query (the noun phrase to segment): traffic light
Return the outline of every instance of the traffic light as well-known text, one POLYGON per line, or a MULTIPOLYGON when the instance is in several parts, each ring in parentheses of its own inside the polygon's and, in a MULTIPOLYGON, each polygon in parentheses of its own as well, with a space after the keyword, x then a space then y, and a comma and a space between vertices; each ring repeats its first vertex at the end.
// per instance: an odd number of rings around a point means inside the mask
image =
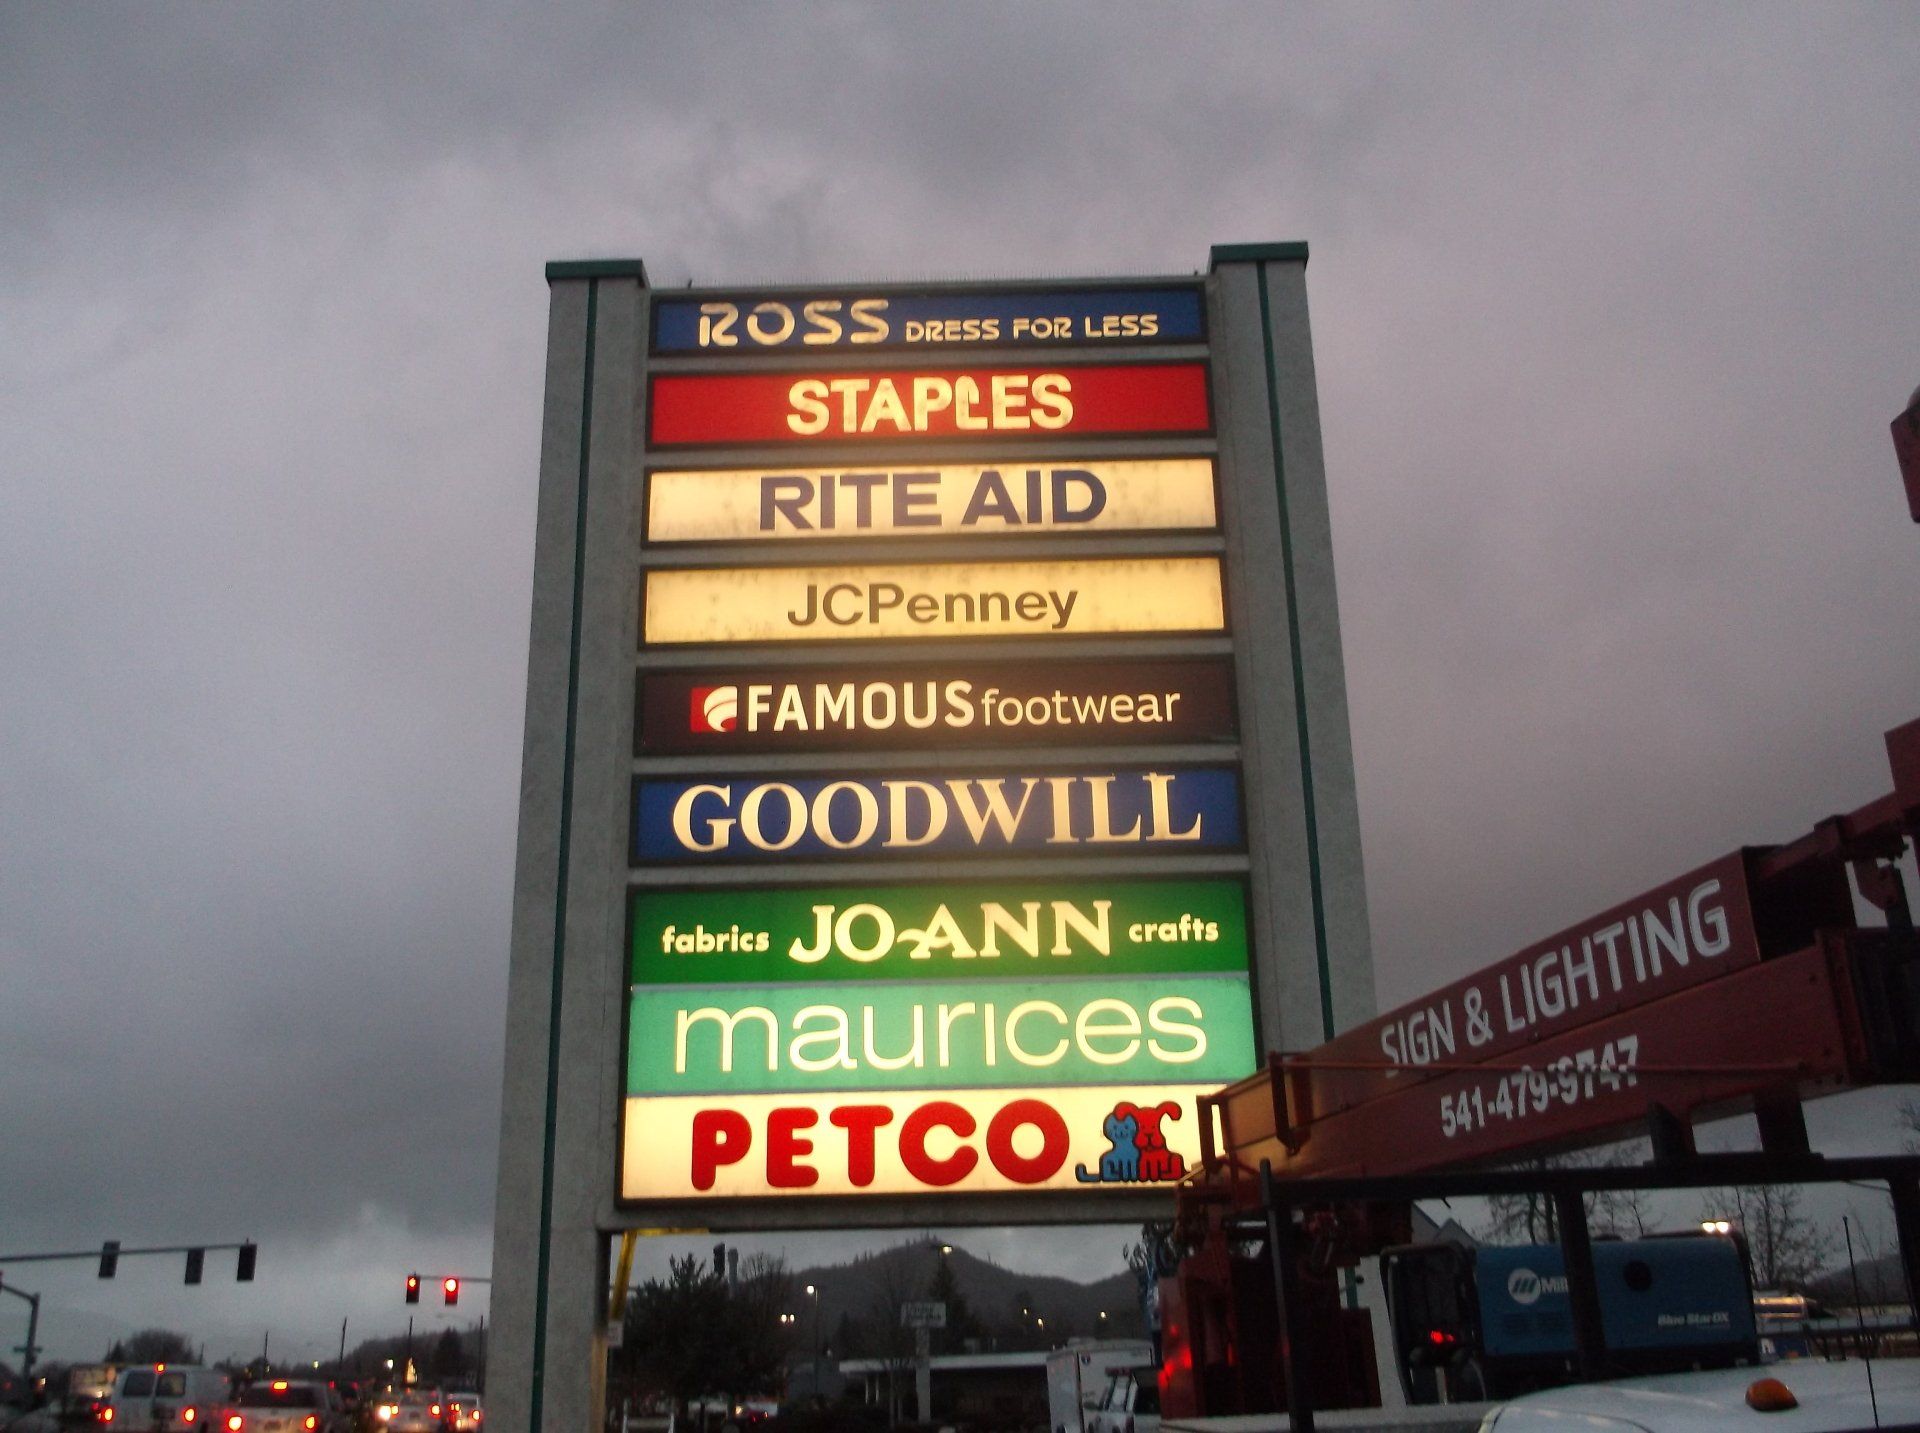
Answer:
POLYGON ((101 1279, 111 1279, 115 1277, 120 1248, 120 1242, 116 1240, 103 1241, 97 1275, 101 1279))
POLYGON ((455 1306, 458 1301, 460 1282, 458 1278, 450 1276, 444 1279, 442 1284, 445 1306, 455 1306))
POLYGON ((255 1275, 255 1267, 258 1247, 252 1242, 243 1242, 238 1252, 236 1278, 237 1282, 253 1282, 255 1275))
POLYGON ((419 1303, 420 1293, 420 1277, 416 1274, 408 1274, 405 1283, 405 1302, 410 1305, 419 1303))
POLYGON ((185 1281, 186 1285, 199 1285, 202 1281, 205 1253, 204 1248, 191 1248, 186 1251, 185 1281))

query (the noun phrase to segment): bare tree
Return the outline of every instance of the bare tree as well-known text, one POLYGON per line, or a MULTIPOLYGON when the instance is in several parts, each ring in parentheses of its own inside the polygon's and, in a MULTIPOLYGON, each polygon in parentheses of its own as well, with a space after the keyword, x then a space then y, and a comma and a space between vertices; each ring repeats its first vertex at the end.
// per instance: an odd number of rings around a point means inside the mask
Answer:
POLYGON ((1748 1185, 1710 1193, 1701 1210, 1704 1217, 1732 1219, 1745 1239, 1755 1286, 1766 1289, 1799 1289, 1822 1270, 1832 1258, 1836 1242, 1830 1230, 1821 1228, 1803 1206, 1804 1190, 1798 1185, 1748 1185))
MULTIPOLYGON (((1493 1242, 1557 1243, 1560 1233, 1557 1211, 1551 1196, 1538 1190, 1521 1193, 1489 1196, 1484 1237, 1493 1242)), ((1588 1191, 1581 1199, 1592 1233, 1636 1238, 1647 1233, 1653 1211, 1644 1190, 1588 1191)), ((1631 1144, 1594 1151, 1537 1157, 1509 1167, 1516 1170, 1540 1170, 1630 1167, 1644 1162, 1643 1145, 1631 1144)))

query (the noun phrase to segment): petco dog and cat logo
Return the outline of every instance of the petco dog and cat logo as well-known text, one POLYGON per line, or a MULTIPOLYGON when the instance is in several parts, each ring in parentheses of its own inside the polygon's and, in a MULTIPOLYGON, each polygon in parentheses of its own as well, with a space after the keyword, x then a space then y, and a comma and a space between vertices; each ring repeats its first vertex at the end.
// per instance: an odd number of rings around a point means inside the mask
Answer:
POLYGON ((1120 1101, 1102 1121, 1102 1133, 1112 1147, 1099 1159, 1097 1171, 1091 1173, 1084 1164, 1076 1166, 1075 1177, 1080 1183, 1155 1183, 1177 1181, 1187 1173, 1183 1156, 1169 1148, 1163 1123, 1181 1118, 1181 1105, 1173 1100, 1144 1108, 1129 1101, 1120 1101))
POLYGON ((694 687, 690 693, 689 729, 695 733, 729 733, 736 730, 738 722, 738 687, 731 685, 722 686, 694 687))
POLYGON ((1529 1306, 1535 1303, 1544 1295, 1556 1294, 1566 1295, 1568 1287, 1565 1275, 1542 1275, 1522 1265, 1509 1272, 1506 1286, 1508 1295, 1517 1305, 1529 1306))

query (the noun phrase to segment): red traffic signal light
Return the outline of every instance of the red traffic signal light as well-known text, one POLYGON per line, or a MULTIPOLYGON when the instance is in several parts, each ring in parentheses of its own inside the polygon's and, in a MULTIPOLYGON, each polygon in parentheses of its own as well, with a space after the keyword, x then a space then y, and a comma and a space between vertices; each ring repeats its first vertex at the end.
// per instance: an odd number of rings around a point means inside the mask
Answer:
POLYGON ((420 1296, 420 1277, 416 1274, 409 1274, 405 1282, 405 1303, 410 1304, 418 1304, 420 1296))
POLYGON ((450 1306, 456 1305, 458 1300, 460 1285, 459 1279, 455 1277, 446 1277, 442 1283, 445 1305, 450 1306))

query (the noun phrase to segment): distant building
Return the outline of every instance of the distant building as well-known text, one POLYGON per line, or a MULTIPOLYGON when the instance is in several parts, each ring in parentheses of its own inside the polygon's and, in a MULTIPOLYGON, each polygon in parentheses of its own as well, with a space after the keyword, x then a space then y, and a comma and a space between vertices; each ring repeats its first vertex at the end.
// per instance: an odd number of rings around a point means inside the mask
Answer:
MULTIPOLYGON (((1047 1350, 940 1355, 929 1360, 934 1419, 985 1422, 1045 1423, 1047 1415, 1047 1350)), ((850 1390, 858 1388, 863 1403, 883 1408, 889 1406, 889 1377, 904 1408, 911 1410, 914 1394, 915 1364, 911 1358, 902 1361, 864 1358, 844 1360, 838 1367, 850 1390)))

